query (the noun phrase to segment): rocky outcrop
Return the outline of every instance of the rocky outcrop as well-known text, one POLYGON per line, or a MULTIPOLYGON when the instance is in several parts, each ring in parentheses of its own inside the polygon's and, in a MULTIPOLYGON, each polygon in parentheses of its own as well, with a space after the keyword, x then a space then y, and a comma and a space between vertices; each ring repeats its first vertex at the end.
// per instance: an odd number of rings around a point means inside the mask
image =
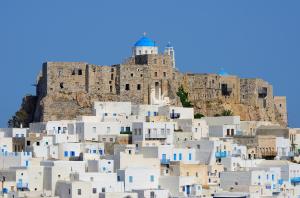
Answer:
POLYGON ((34 115, 36 107, 37 98, 36 96, 28 95, 22 99, 22 103, 20 109, 14 114, 10 120, 9 118, 8 125, 10 127, 19 127, 23 126, 24 127, 28 127, 30 123, 34 121, 34 115))

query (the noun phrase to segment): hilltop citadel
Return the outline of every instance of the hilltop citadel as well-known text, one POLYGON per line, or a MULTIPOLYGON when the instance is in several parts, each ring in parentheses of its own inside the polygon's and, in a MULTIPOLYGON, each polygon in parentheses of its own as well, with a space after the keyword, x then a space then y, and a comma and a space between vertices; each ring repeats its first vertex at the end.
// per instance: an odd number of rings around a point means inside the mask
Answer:
POLYGON ((89 64, 84 62, 45 62, 39 75, 37 81, 36 96, 25 97, 20 112, 25 109, 27 117, 22 125, 27 125, 31 122, 65 119, 72 119, 79 115, 85 115, 92 114, 92 106, 94 101, 130 101, 136 104, 160 104, 181 105, 177 92, 181 85, 188 94, 188 98, 193 105, 196 113, 200 113, 206 116, 213 116, 218 115, 225 110, 231 110, 235 115, 239 115, 242 120, 256 120, 277 122, 284 126, 287 126, 287 119, 286 98, 282 96, 273 96, 273 87, 267 82, 261 79, 255 78, 239 78, 238 76, 230 75, 223 71, 218 74, 208 74, 182 73, 177 70, 175 63, 175 52, 173 47, 169 43, 165 48, 164 53, 159 53, 158 45, 150 39, 144 36, 133 45, 132 50, 132 56, 125 60, 124 63, 110 66, 89 64))

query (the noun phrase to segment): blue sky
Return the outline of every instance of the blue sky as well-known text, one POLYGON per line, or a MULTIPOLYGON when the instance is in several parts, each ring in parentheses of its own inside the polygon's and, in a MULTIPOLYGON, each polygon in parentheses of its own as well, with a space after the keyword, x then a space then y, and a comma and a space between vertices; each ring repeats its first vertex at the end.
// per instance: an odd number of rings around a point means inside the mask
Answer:
POLYGON ((290 126, 300 126, 298 113, 300 109, 298 101, 300 94, 298 85, 300 61, 300 1, 258 0, 245 1, 239 0, 216 1, 212 0, 203 1, 199 0, 191 1, 158 0, 146 1, 137 0, 123 1, 112 0, 108 1, 92 0, 86 1, 72 0, 24 1, 11 0, 0 2, 0 66, 1 70, 0 87, 0 126, 5 127, 8 119, 19 108, 22 98, 25 94, 33 94, 35 79, 41 68, 42 63, 46 61, 84 61, 95 64, 108 65, 119 63, 131 54, 131 47, 146 31, 150 38, 154 39, 162 49, 170 40, 175 48, 177 65, 182 72, 215 73, 224 68, 228 73, 238 75, 242 77, 258 77, 266 80, 273 84, 274 95, 287 95, 290 126))

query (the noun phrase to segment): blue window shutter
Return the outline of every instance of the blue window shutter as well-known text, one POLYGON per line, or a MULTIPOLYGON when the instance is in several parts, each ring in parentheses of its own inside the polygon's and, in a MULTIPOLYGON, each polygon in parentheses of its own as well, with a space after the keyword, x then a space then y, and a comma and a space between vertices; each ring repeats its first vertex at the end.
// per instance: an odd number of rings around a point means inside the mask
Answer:
POLYGON ((64 151, 64 157, 68 157, 68 151, 64 151))
POLYGON ((192 160, 192 155, 193 154, 189 153, 189 160, 192 160))
POLYGON ((150 181, 153 182, 154 182, 154 175, 151 175, 150 177, 150 181))

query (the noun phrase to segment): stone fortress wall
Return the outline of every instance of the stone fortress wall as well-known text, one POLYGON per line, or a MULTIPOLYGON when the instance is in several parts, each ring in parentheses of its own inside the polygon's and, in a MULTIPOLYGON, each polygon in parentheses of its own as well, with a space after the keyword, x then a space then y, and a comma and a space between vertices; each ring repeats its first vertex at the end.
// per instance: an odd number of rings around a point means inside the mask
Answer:
MULTIPOLYGON (((180 101, 176 93, 180 85, 189 93, 189 99, 194 106, 196 113, 201 113, 207 116, 213 116, 220 113, 226 109, 232 110, 235 115, 240 115, 242 120, 265 120, 277 122, 283 125, 287 125, 287 119, 286 98, 282 96, 281 97, 273 96, 273 90, 272 85, 262 79, 250 78, 240 78, 236 76, 225 74, 211 74, 181 73, 174 67, 175 61, 168 51, 162 54, 143 51, 139 52, 136 47, 134 55, 121 64, 109 66, 102 66, 81 62, 47 62, 43 64, 42 72, 38 77, 36 96, 37 96, 37 102, 34 117, 34 121, 43 121, 65 119, 74 119, 77 115, 92 114, 93 101, 132 101, 133 103, 150 104, 165 104, 180 105, 180 101)), ((143 50, 148 48, 143 47, 143 50)))

